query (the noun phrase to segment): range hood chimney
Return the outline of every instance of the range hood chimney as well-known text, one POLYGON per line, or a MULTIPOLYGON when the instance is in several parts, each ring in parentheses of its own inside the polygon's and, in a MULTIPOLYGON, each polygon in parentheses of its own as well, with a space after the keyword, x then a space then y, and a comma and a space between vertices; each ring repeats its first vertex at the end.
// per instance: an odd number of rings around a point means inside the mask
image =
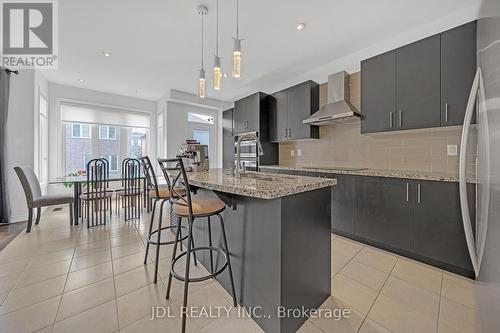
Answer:
POLYGON ((302 122, 305 124, 316 125, 326 125, 334 123, 348 123, 358 121, 361 116, 360 112, 350 103, 350 89, 349 76, 347 72, 343 71, 338 73, 330 75, 328 78, 328 103, 302 122))

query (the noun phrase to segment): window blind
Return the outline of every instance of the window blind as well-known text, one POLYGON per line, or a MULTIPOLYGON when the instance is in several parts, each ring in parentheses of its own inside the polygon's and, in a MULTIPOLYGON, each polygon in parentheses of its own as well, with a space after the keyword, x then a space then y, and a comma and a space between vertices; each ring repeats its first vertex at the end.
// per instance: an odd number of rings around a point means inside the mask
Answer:
POLYGON ((62 113, 61 118, 63 122, 82 123, 118 126, 122 127, 145 128, 150 128, 150 114, 145 113, 109 108, 102 108, 90 106, 78 105, 67 103, 61 103, 61 110, 62 113))

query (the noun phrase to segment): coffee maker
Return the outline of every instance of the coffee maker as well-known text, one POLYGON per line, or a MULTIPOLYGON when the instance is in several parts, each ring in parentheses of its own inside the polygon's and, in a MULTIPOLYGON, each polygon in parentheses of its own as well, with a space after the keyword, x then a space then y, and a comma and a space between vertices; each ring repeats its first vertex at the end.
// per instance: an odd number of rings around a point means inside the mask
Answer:
POLYGON ((203 144, 195 143, 189 143, 181 145, 179 153, 179 157, 185 158, 188 160, 187 164, 186 171, 193 171, 197 172, 202 171, 208 171, 209 167, 208 146, 203 144))

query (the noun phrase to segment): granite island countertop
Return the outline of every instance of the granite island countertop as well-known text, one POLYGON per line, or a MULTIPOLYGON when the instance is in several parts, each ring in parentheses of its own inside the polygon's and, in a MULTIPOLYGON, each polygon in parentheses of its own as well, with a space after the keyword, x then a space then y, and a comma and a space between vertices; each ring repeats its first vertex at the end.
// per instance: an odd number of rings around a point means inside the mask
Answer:
POLYGON ((255 172, 247 172, 247 174, 253 175, 257 175, 258 178, 246 177, 235 177, 230 169, 210 169, 212 170, 201 172, 188 172, 187 174, 190 185, 216 191, 257 198, 264 199, 273 199, 332 186, 336 185, 337 179, 312 177, 292 175, 281 175, 273 173, 255 172))
MULTIPOLYGON (((282 170, 303 171, 328 174, 356 175, 365 176, 396 178, 406 179, 427 180, 449 182, 459 182, 459 177, 458 173, 434 172, 398 170, 372 169, 368 168, 330 167, 326 166, 322 167, 310 166, 294 166, 274 165, 266 166, 260 166, 261 170, 282 170)), ((472 178, 468 178, 466 182, 473 183, 477 182, 472 178)))

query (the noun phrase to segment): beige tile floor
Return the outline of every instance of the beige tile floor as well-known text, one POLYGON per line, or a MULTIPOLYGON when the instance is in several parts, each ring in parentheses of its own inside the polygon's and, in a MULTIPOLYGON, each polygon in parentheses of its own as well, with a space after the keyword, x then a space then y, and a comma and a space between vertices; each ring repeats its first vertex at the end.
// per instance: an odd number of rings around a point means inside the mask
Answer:
MULTIPOLYGON (((22 233, 0 252, 0 332, 178 332, 180 327, 178 310, 182 300, 182 284, 174 280, 171 300, 165 300, 166 280, 168 276, 171 248, 163 247, 161 251, 160 282, 153 285, 153 248, 147 265, 143 265, 148 214, 139 223, 125 222, 113 219, 106 227, 99 227, 88 230, 84 225, 70 227, 67 222, 67 210, 55 212, 51 210, 45 213, 39 226, 35 226, 30 234, 22 233), (151 306, 167 305, 176 318, 150 320, 151 306)), ((472 281, 356 242, 332 235, 332 296, 320 307, 334 309, 350 309, 351 317, 338 320, 323 318, 310 318, 299 331, 303 333, 382 332, 463 332, 499 332, 500 328, 494 325, 500 310, 483 309, 475 302, 478 285, 472 281)), ((262 332, 253 320, 237 318, 234 311, 229 317, 188 319, 188 332, 262 332)), ((230 306, 232 298, 218 283, 211 281, 190 285, 189 305, 230 306)), ((197 267, 196 274, 203 274, 202 268, 197 267)))

